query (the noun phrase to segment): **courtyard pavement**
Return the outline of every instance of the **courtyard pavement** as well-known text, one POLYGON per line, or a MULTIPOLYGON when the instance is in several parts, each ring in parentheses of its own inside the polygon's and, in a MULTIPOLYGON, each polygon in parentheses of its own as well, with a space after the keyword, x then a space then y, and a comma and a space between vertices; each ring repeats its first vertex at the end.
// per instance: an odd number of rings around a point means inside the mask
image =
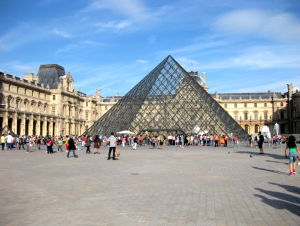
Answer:
POLYGON ((100 147, 101 155, 85 154, 84 150, 76 151, 80 158, 66 158, 66 151, 50 155, 46 154, 44 145, 40 152, 33 148, 31 153, 27 153, 23 150, 0 151, 0 225, 105 225, 230 225, 300 225, 300 174, 289 177, 288 161, 284 156, 283 148, 274 149, 265 147, 265 155, 259 155, 256 148, 243 147, 237 148, 192 147, 188 148, 168 147, 152 150, 147 146, 132 150, 128 147, 119 149, 121 154, 117 161, 107 160, 108 148, 100 147))

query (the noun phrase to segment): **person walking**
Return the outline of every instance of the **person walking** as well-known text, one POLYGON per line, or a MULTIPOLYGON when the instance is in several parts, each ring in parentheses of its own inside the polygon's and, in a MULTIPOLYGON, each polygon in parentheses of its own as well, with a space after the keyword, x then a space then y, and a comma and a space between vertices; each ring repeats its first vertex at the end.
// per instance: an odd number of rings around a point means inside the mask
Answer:
POLYGON ((26 153, 29 153, 30 151, 30 135, 28 138, 26 135, 24 141, 26 149, 26 153))
POLYGON ((261 130, 258 135, 259 135, 258 143, 260 151, 259 155, 260 154, 264 154, 263 150, 263 146, 264 138, 262 134, 261 135, 261 130))
POLYGON ((90 136, 87 136, 86 140, 85 145, 87 149, 86 150, 86 154, 89 154, 90 152, 90 144, 91 146, 90 140, 90 136))
POLYGON ((12 150, 13 138, 9 132, 7 136, 6 135, 7 149, 8 149, 12 150))
MULTIPOLYGON (((39 150, 40 150, 41 141, 41 137, 37 138, 38 151, 39 150)), ((21 146, 20 145, 20 147, 21 147, 21 146)))
POLYGON ((96 135, 94 139, 94 154, 96 154, 96 149, 98 149, 98 154, 100 154, 100 140, 98 135, 96 135))
POLYGON ((225 142, 224 147, 227 147, 228 141, 228 137, 229 136, 225 135, 225 140, 224 138, 225 142))
POLYGON ((77 156, 75 152, 76 148, 75 143, 74 139, 75 141, 75 136, 73 135, 72 137, 70 134, 70 137, 68 141, 69 146, 68 149, 69 149, 67 154, 67 158, 69 158, 69 154, 72 150, 73 152, 73 154, 74 158, 78 158, 78 154, 77 156))
POLYGON ((6 141, 4 134, 2 134, 1 138, 2 152, 4 150, 6 141))
POLYGON ((108 154, 108 159, 106 160, 110 160, 111 152, 113 152, 113 158, 111 159, 116 160, 115 157, 115 153, 117 145, 117 140, 114 136, 114 132, 111 132, 111 135, 108 140, 109 140, 109 144, 110 146, 108 154))
POLYGON ((62 151, 62 142, 61 138, 58 138, 58 153, 60 149, 61 153, 62 151))
POLYGON ((238 139, 237 135, 236 135, 233 140, 234 144, 234 148, 238 147, 237 148, 239 147, 238 140, 238 139))
POLYGON ((48 138, 47 145, 47 154, 52 154, 53 152, 52 151, 52 147, 53 143, 51 137, 49 140, 48 138))
MULTIPOLYGON (((78 138, 78 144, 77 142, 78 148, 77 146, 78 150, 81 150, 82 146, 82 142, 81 137, 80 135, 78 138)), ((99 145, 100 143, 100 138, 99 140, 99 145)))
POLYGON ((162 150, 163 148, 164 138, 165 137, 161 134, 159 138, 160 142, 160 146, 162 150))
POLYGON ((285 151, 285 156, 287 159, 287 152, 289 149, 289 162, 290 174, 288 175, 293 176, 291 175, 296 174, 296 171, 295 171, 297 159, 298 158, 300 154, 299 149, 297 145, 296 140, 294 136, 290 136, 288 140, 287 145, 284 151, 285 151))
POLYGON ((214 139, 215 143, 214 147, 218 147, 218 144, 219 138, 217 134, 215 134, 214 139))

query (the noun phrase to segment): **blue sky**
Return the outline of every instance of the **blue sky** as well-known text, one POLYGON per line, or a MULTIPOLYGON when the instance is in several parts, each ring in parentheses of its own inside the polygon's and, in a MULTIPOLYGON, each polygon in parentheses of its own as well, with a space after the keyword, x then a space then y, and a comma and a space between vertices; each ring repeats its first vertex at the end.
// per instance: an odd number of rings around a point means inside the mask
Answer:
POLYGON ((100 87, 102 97, 117 94, 124 95, 166 57, 170 54, 188 71, 206 72, 206 79, 209 92, 250 92, 285 91, 287 83, 293 83, 295 87, 300 87, 300 1, 296 0, 210 0, 168 0, 162 1, 136 0, 33 0, 11 0, 0 2, 1 13, 0 22, 1 27, 0 42, 0 70, 21 76, 26 73, 37 73, 40 64, 58 64, 64 67, 66 72, 70 72, 75 81, 74 87, 83 92, 95 95, 95 90, 100 87))

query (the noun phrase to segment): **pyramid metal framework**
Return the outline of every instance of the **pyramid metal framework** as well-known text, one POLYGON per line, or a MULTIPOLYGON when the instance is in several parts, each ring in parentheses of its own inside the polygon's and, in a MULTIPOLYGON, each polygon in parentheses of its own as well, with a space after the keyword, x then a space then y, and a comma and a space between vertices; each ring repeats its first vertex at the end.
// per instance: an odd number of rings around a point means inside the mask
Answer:
POLYGON ((204 134, 235 134, 242 138, 247 137, 247 133, 211 96, 170 56, 168 56, 121 99, 82 135, 108 135, 112 132, 127 130, 131 131, 138 135, 146 134, 156 134, 160 133, 169 134, 204 134))
POLYGON ((17 137, 19 135, 16 135, 7 125, 5 126, 1 129, 1 135, 4 134, 5 136, 9 134, 7 133, 12 133, 10 134, 14 137, 17 137))

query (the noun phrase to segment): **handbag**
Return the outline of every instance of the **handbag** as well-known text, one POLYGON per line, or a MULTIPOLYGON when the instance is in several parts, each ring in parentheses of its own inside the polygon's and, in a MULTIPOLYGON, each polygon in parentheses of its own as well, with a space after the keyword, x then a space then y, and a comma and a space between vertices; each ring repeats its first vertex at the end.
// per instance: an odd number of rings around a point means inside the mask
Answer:
POLYGON ((115 155, 116 157, 120 156, 120 152, 119 152, 118 148, 116 148, 115 155))

